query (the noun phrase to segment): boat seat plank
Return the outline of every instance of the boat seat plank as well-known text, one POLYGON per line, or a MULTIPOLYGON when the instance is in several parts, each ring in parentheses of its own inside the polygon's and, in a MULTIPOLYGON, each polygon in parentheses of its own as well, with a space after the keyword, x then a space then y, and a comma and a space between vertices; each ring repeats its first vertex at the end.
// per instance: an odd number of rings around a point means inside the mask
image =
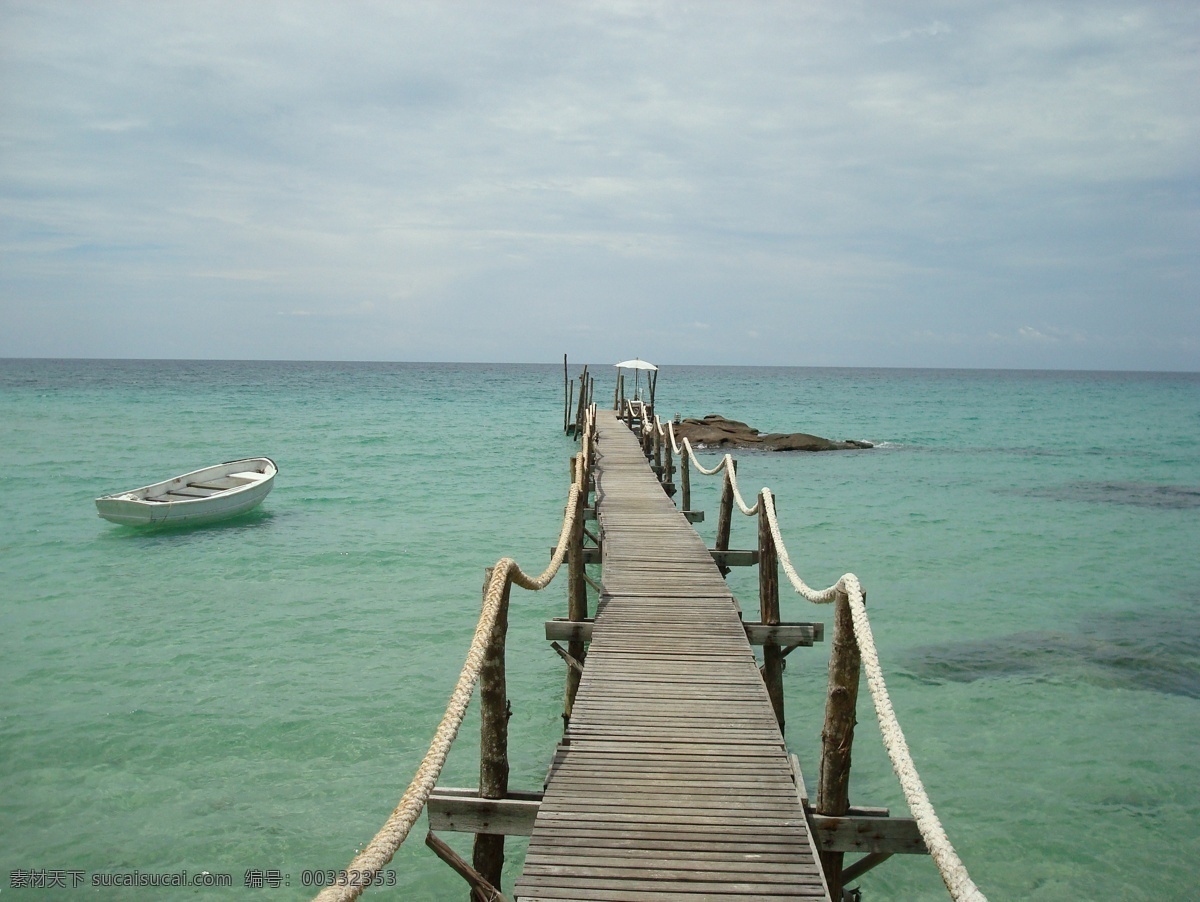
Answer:
POLYGON ((192 487, 211 489, 221 491, 241 486, 253 481, 248 477, 225 476, 206 480, 189 483, 188 485, 192 487))
POLYGON ((193 488, 189 486, 182 486, 164 493, 169 498, 187 500, 210 497, 215 494, 218 494, 220 490, 216 490, 200 488, 193 488))

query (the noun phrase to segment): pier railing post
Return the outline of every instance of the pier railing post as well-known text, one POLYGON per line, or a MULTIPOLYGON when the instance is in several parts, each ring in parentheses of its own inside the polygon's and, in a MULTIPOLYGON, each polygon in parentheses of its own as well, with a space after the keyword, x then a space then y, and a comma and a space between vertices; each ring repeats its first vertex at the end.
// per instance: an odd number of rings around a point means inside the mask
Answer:
MULTIPOLYGON (((828 816, 843 816, 849 811, 849 794, 848 790, 861 660, 859 648, 855 636, 848 596, 840 591, 835 602, 834 631, 829 668, 829 681, 815 813, 828 816)), ((842 880, 841 876, 844 852, 821 852, 822 863, 832 898, 841 899, 842 880)))
MULTIPOLYGON (((760 618, 761 623, 776 625, 780 622, 778 562, 777 552, 770 526, 764 492, 759 494, 758 534, 760 618)), ((785 728, 785 717, 783 683, 783 673, 784 661, 781 646, 773 643, 763 644, 763 678, 782 734, 785 728)))
POLYGON ((564 353, 564 433, 568 433, 569 429, 569 416, 571 401, 570 391, 571 385, 569 378, 567 355, 564 353))
MULTIPOLYGON (((586 621, 588 614, 586 573, 583 555, 584 517, 583 511, 587 504, 589 482, 591 478, 589 462, 584 453, 572 458, 572 480, 583 486, 568 539, 568 619, 575 621, 586 621)), ((582 674, 572 666, 567 667, 563 717, 565 726, 569 723, 582 674)), ((574 660, 582 663, 586 656, 584 641, 571 639, 568 644, 568 652, 574 660)), ((589 448, 591 443, 585 442, 589 448)))
MULTIPOLYGON (((506 581, 496 619, 480 672, 480 701, 481 723, 479 796, 485 799, 502 799, 507 796, 509 772, 508 747, 508 721, 511 713, 506 690, 505 651, 508 611, 511 583, 506 581)), ((503 868, 505 839, 503 835, 476 834, 473 852, 473 867, 493 886, 500 887, 503 868)), ((493 571, 489 567, 484 587, 485 596, 493 571)))
MULTIPOLYGON (((723 473, 724 477, 718 515, 718 521, 715 542, 715 549, 724 551, 729 549, 730 534, 734 501, 733 492, 733 481, 727 468, 723 473)), ((732 458, 728 458, 728 466, 732 466, 735 475, 738 463, 732 458)), ((719 568, 724 576, 729 573, 729 567, 722 565, 719 568)))
POLYGON ((582 428, 584 417, 584 413, 587 407, 588 385, 589 376, 588 371, 588 367, 585 363, 583 370, 579 376, 580 384, 579 398, 576 413, 575 423, 576 425, 575 434, 578 435, 582 428))
POLYGON ((668 486, 668 495, 672 497, 675 493, 674 480, 675 466, 672 436, 668 425, 663 444, 664 468, 660 476, 660 481, 668 486))
POLYGON ((681 476, 682 508, 685 511, 691 511, 690 473, 690 457, 688 453, 688 447, 686 446, 681 450, 680 471, 681 476))

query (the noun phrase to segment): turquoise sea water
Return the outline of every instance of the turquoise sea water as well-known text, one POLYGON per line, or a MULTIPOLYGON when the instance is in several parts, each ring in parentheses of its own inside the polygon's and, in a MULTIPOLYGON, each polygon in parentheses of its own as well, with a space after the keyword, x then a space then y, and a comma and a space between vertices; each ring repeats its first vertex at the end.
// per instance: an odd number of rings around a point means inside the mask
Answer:
MULTIPOLYGON (((562 366, 2 360, 0 376, 0 896, 16 898, 308 898, 304 871, 341 868, 385 820, 424 753, 456 677, 476 621, 484 568, 506 554, 539 571, 557 537, 574 443, 562 436, 562 366), (223 526, 147 534, 98 520, 91 499, 221 460, 266 454, 281 466, 275 490, 257 512, 223 526), (96 874, 231 874, 232 888, 94 888, 96 874), (33 870, 83 875, 80 888, 14 889, 12 875, 33 870), (247 871, 280 884, 248 889, 247 871)), ((660 414, 722 413, 770 431, 799 431, 878 442, 872 451, 814 455, 739 454, 739 481, 747 494, 768 485, 776 495, 791 557, 809 584, 823 587, 851 570, 863 581, 894 703, 936 809, 976 881, 992 899, 1191 899, 1200 871, 1200 375, 666 367, 659 378, 660 414)), ((514 592, 509 640, 513 788, 538 788, 561 729, 562 664, 543 639, 542 621, 565 613, 565 589, 558 582, 542 593, 514 592)), ((788 657, 787 740, 814 780, 828 648, 819 645, 788 657)), ((393 863, 398 887, 375 895, 424 901, 465 897, 463 884, 423 846, 421 824, 393 863)), ((856 804, 904 807, 862 692, 851 793, 856 804)), ((867 900, 947 898, 929 859, 896 856, 860 881, 867 900)), ((468 718, 442 784, 475 783, 477 722, 468 718)), ((711 514, 700 529, 711 541, 719 484, 695 481, 693 503, 711 514)), ((829 620, 829 612, 785 595, 784 618, 829 620)), ((755 573, 735 570, 729 581, 753 610, 755 573)), ((750 548, 755 524, 739 517, 732 544, 750 548)), ((611 367, 597 367, 599 401, 612 397, 611 367)), ((522 842, 510 842, 510 873, 519 871, 522 842)))

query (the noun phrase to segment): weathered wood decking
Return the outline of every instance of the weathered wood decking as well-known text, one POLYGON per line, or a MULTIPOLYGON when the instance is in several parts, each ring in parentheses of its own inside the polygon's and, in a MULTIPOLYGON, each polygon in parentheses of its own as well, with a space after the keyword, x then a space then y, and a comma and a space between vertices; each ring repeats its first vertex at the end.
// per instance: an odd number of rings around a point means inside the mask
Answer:
POLYGON ((602 593, 580 687, 561 754, 547 785, 515 892, 520 900, 626 900, 632 902, 709 899, 725 902, 767 898, 828 899, 778 725, 733 598, 704 543, 658 485, 634 436, 610 411, 598 413, 596 491, 603 550, 602 593))

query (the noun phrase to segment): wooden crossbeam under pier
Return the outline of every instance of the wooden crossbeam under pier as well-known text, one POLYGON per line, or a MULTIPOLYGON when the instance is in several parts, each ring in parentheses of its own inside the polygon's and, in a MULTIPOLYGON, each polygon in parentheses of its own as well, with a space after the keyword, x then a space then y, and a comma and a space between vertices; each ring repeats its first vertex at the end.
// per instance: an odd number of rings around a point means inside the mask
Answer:
MULTIPOLYGON (((427 809, 430 829, 435 831, 514 836, 531 836, 544 793, 538 792, 511 792, 506 799, 481 799, 475 789, 438 787, 428 800, 427 809)), ((887 808, 852 808, 846 816, 828 817, 813 814, 806 808, 816 847, 822 851, 880 854, 928 854, 914 818, 891 817, 887 808)))
MULTIPOLYGON (((742 621, 742 626, 751 645, 762 645, 770 643, 782 646, 810 646, 824 638, 824 624, 819 622, 803 622, 774 624, 742 621)), ((556 619, 545 622, 546 640, 591 642, 595 620, 574 621, 566 619, 556 619)))

